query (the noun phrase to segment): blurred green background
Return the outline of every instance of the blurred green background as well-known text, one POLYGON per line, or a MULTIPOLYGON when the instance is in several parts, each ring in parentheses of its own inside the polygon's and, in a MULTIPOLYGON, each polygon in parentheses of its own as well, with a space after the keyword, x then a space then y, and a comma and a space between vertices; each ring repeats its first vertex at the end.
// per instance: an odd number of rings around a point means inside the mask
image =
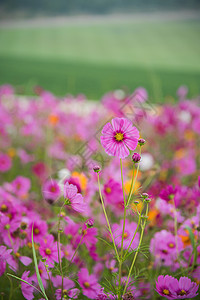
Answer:
MULTIPOLYGON (((92 6, 88 5, 88 11, 81 8, 81 1, 77 1, 77 6, 73 9, 63 10, 62 16, 58 9, 50 7, 44 14, 44 7, 35 6, 36 10, 30 7, 20 11, 25 4, 21 1, 12 10, 7 1, 7 7, 1 0, 3 9, 2 17, 0 23, 0 84, 9 83, 15 86, 19 93, 32 94, 34 85, 39 85, 59 95, 84 93, 90 99, 97 99, 110 90, 124 88, 131 92, 138 86, 145 86, 154 102, 162 102, 167 95, 175 96, 177 88, 183 84, 188 86, 192 97, 200 92, 200 23, 198 1, 191 1, 189 7, 179 7, 179 1, 175 1, 176 7, 168 6, 168 10, 158 5, 159 1, 152 1, 152 5, 147 8, 137 5, 138 1, 133 1, 138 7, 137 11, 127 0, 122 8, 104 4, 104 11, 100 10, 101 14, 97 14, 99 1, 96 1, 96 11, 91 11, 92 6)), ((106 3, 111 4, 112 0, 106 3)))

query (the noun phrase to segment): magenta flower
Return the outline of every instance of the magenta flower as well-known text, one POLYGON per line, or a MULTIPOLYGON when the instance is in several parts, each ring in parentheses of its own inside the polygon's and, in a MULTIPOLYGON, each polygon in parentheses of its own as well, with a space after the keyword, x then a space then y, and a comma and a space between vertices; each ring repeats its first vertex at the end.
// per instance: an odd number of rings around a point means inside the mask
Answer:
MULTIPOLYGON (((45 239, 40 242, 40 246, 39 251, 40 255, 44 258, 46 258, 46 260, 47 264, 51 266, 51 267, 54 266, 54 262, 57 262, 58 264, 58 254, 57 243, 54 242, 54 238, 52 235, 48 235, 45 239)), ((63 254, 61 251, 61 256, 62 258, 63 254)))
POLYGON ((0 153, 0 172, 6 172, 11 168, 12 164, 10 157, 6 154, 2 153, 0 153))
POLYGON ((174 299, 184 299, 196 297, 198 295, 197 290, 198 292, 198 287, 199 287, 196 283, 191 281, 188 277, 181 277, 179 280, 179 281, 176 279, 174 279, 173 286, 173 291, 174 299))
POLYGON ((12 183, 12 192, 18 196, 25 196, 28 192, 31 186, 31 184, 30 179, 22 176, 17 176, 13 182, 12 183))
POLYGON ((119 158, 123 158, 127 157, 130 153, 129 149, 130 150, 134 151, 137 146, 139 137, 139 132, 136 127, 132 126, 132 123, 128 120, 124 118, 116 118, 112 119, 112 126, 109 122, 103 127, 101 139, 101 143, 105 150, 108 155, 112 156, 116 156, 119 158))
MULTIPOLYGON (((44 265, 45 264, 40 261, 38 265, 38 268, 39 272, 44 288, 46 289, 47 286, 48 274, 44 265)), ((31 278, 36 284, 37 286, 38 284, 38 282, 36 273, 34 273, 31 277, 31 278)), ((48 273, 51 275, 51 272, 48 273)))
MULTIPOLYGON (((76 299, 78 296, 80 292, 79 289, 75 288, 74 289, 75 284, 73 281, 68 278, 64 278, 63 281, 63 295, 64 297, 62 299, 65 299, 67 296, 67 299, 76 299)), ((54 287, 60 288, 58 289, 57 289, 55 293, 56 297, 57 300, 61 300, 62 289, 61 291, 62 281, 62 277, 58 275, 56 277, 52 277, 52 280, 54 287)))
MULTIPOLYGON (((154 255, 155 259, 155 265, 174 266, 174 264, 177 258, 176 244, 176 240, 174 235, 172 235, 172 233, 165 230, 163 230, 159 232, 156 232, 150 243, 150 250, 153 255, 154 255)), ((183 248, 183 244, 182 241, 180 237, 177 237, 177 244, 179 253, 183 248)))
POLYGON ((43 194, 45 199, 51 203, 58 199, 60 197, 61 193, 60 187, 57 182, 57 181, 52 179, 47 181, 46 181, 44 185, 43 186, 43 194))
MULTIPOLYGON (((133 237, 136 229, 137 228, 137 224, 134 222, 130 222, 127 220, 126 219, 125 225, 124 236, 123 245, 124 249, 128 249, 128 248, 133 237)), ((115 241, 116 245, 119 247, 121 247, 122 236, 123 232, 123 219, 122 221, 121 219, 120 224, 113 224, 112 228, 115 241)), ((139 233, 137 232, 130 248, 131 249, 129 250, 134 249, 138 246, 139 240, 139 233)))
POLYGON ((37 219, 30 223, 28 229, 29 236, 30 242, 32 239, 32 226, 33 228, 33 238, 34 242, 39 243, 44 240, 44 236, 47 234, 48 228, 47 223, 44 221, 37 219))
MULTIPOLYGON (((34 289, 33 287, 24 282, 21 282, 21 287, 22 293, 25 299, 30 300, 32 300, 34 297, 33 293, 34 289)), ((31 271, 25 271, 22 275, 21 279, 23 279, 23 280, 28 282, 28 283, 32 284, 32 281, 28 276, 30 272, 31 271)))
POLYGON ((78 191, 76 186, 67 182, 64 186, 64 197, 69 201, 69 205, 76 211, 81 213, 85 211, 86 207, 86 206, 83 200, 83 196, 79 193, 76 192, 78 191))
POLYGON ((6 269, 6 264, 9 259, 10 257, 11 259, 11 254, 10 254, 12 251, 12 249, 10 249, 6 250, 8 249, 4 246, 0 246, 0 278, 3 275, 6 269))
POLYGON ((81 268, 78 274, 78 281, 83 291, 82 290, 83 294, 84 295, 90 299, 95 299, 98 294, 100 289, 100 285, 98 283, 97 279, 95 275, 89 275, 88 270, 85 268, 81 268))
POLYGON ((177 188, 173 188, 173 186, 169 185, 167 186, 165 187, 167 188, 162 189, 159 196, 160 196, 160 198, 168 202, 171 200, 173 200, 177 192, 177 188))
POLYGON ((168 299, 183 299, 192 298, 197 296, 198 286, 195 282, 191 282, 191 280, 187 277, 180 277, 179 281, 175 278, 171 276, 165 275, 167 276, 160 275, 157 282, 156 283, 156 291, 162 296, 167 298, 168 299))
POLYGON ((168 299, 174 299, 172 294, 173 290, 171 288, 170 282, 173 286, 173 283, 175 278, 171 276, 167 275, 166 276, 160 275, 157 280, 156 285, 156 291, 162 296, 167 298, 168 299))

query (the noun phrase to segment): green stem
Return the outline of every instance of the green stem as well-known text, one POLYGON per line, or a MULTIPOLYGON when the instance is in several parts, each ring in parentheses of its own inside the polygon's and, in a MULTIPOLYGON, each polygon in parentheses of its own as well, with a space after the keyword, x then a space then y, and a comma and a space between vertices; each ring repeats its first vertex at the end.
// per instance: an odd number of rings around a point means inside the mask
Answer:
POLYGON ((55 298, 56 300, 55 296, 52 284, 51 278, 50 277, 48 267, 47 269, 45 262, 44 265, 47 273, 50 285, 50 286, 54 300, 55 298))
POLYGON ((86 233, 85 232, 82 236, 80 241, 78 245, 77 244, 77 248, 76 248, 74 253, 69 263, 69 267, 71 263, 72 263, 73 259, 75 256, 78 250, 80 245, 81 245, 83 239, 86 233))
POLYGON ((102 196, 100 187, 100 183, 99 174, 97 174, 98 180, 99 193, 100 197, 103 210, 107 223, 108 227, 110 233, 114 248, 117 258, 118 261, 120 261, 118 252, 116 246, 113 235, 109 221, 107 215, 105 208, 104 203, 102 196))
MULTIPOLYGON (((139 252, 140 247, 142 242, 144 231, 146 223, 147 220, 145 219, 144 223, 140 226, 142 226, 141 236, 140 237, 139 244, 134 257, 132 262, 131 267, 129 271, 129 272, 126 283, 124 290, 123 295, 127 292, 126 291, 128 284, 130 276, 131 276, 132 270, 134 266, 137 256, 139 252)), ((148 205, 147 203, 146 216, 148 215, 148 205)))
MULTIPOLYGON (((135 187, 135 185, 137 178, 139 170, 139 163, 138 161, 136 172, 136 173, 135 177, 133 172, 132 182, 131 185, 132 185, 131 187, 127 201, 127 206, 128 206, 132 195, 135 187), (133 180, 134 177, 134 182, 133 180)), ((141 156, 141 145, 140 147, 139 153, 141 156)))
POLYGON ((136 230, 135 231, 134 235, 126 252, 125 255, 125 257, 127 253, 128 253, 131 246, 133 242, 135 237, 140 225, 142 212, 143 208, 144 200, 143 201, 141 210, 139 214, 139 218, 136 230))
POLYGON ((13 299, 12 298, 13 290, 13 284, 11 279, 8 275, 8 278, 10 282, 10 289, 9 300, 13 299))
POLYGON ((123 227, 122 235, 121 246, 121 250, 119 266, 119 291, 120 293, 121 281, 122 266, 123 254, 123 247, 124 235, 125 229, 126 213, 126 200, 124 186, 123 178, 123 174, 122 159, 120 159, 121 176, 122 186, 124 202, 124 210, 123 227))
POLYGON ((58 253, 58 257, 60 269, 62 279, 61 294, 61 300, 63 296, 63 278, 62 263, 60 253, 60 229, 61 213, 63 208, 65 204, 65 202, 64 202, 61 208, 59 213, 58 228, 58 238, 57 245, 58 253))

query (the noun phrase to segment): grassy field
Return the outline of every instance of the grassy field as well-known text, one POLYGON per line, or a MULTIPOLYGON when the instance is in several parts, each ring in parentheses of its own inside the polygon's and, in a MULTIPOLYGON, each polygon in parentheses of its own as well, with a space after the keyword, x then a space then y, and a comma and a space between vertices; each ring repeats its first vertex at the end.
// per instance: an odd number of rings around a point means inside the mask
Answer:
POLYGON ((163 95, 174 95, 178 85, 185 84, 189 86, 191 95, 199 94, 200 72, 200 22, 197 18, 176 20, 168 20, 160 18, 153 20, 142 19, 136 22, 130 19, 119 22, 81 22, 56 26, 54 24, 31 26, 19 26, 15 28, 11 26, 0 26, 0 84, 11 83, 27 93, 31 93, 32 86, 38 84, 58 95, 84 93, 90 98, 97 99, 109 90, 126 87, 131 91, 138 86, 145 86, 156 103, 163 101, 163 95))

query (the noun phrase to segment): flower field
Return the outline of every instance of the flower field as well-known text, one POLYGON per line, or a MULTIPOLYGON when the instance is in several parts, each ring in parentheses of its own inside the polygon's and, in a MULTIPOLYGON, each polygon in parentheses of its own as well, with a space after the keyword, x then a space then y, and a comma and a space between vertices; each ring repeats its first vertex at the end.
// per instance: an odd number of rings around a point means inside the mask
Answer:
POLYGON ((106 94, 97 102, 88 101, 83 94, 59 98, 39 87, 35 87, 35 96, 27 97, 18 96, 11 85, 2 85, 0 89, 0 289, 1 300, 40 299, 94 299, 98 300, 115 299, 131 300, 150 299, 199 299, 200 265, 200 98, 188 99, 188 89, 184 85, 178 89, 175 104, 153 105, 148 99, 148 91, 140 86, 130 95, 120 89, 106 94))

